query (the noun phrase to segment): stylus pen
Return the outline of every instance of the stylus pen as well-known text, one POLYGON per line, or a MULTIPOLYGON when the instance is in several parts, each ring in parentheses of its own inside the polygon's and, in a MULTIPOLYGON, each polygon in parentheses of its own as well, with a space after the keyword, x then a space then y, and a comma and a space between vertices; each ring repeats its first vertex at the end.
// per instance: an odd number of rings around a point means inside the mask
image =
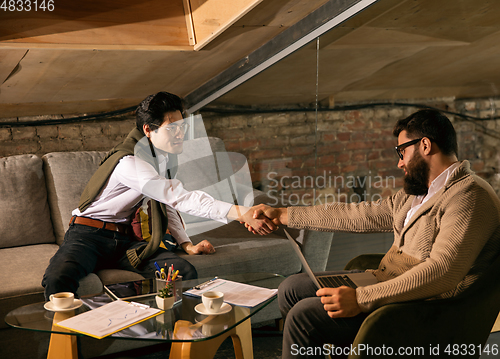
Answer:
POLYGON ((214 278, 207 281, 198 285, 193 287, 195 289, 199 290, 207 286, 212 282, 218 279, 218 278, 216 275, 214 278))

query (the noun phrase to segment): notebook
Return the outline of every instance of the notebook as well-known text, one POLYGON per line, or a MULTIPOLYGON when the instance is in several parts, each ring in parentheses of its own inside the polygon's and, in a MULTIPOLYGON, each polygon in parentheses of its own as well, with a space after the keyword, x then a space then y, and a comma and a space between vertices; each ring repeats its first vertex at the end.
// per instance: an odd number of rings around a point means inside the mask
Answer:
POLYGON ((347 286, 352 288, 356 288, 359 286, 365 286, 377 283, 376 277, 372 274, 368 272, 327 275, 320 275, 318 276, 313 273, 304 256, 298 244, 285 229, 284 231, 301 262, 303 267, 308 275, 318 288, 332 288, 343 286, 347 286))
POLYGON ((100 339, 158 315, 162 313, 161 309, 152 308, 148 305, 138 303, 116 300, 94 309, 55 323, 55 325, 100 339))

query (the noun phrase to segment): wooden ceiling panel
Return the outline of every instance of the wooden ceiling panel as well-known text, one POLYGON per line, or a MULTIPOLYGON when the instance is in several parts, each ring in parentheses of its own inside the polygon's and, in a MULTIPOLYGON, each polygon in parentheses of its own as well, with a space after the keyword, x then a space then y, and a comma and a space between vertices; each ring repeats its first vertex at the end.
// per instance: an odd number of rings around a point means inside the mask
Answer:
POLYGON ((3 91, 1 101, 5 103, 28 102, 49 102, 53 100, 56 95, 67 83, 72 81, 76 70, 84 66, 88 59, 94 55, 93 53, 83 53, 65 52, 61 51, 57 52, 50 51, 30 50, 21 63, 21 70, 6 81, 2 86, 3 91), (67 71, 70 66, 72 71, 67 71))
MULTIPOLYGON (((83 3, 70 0, 56 0, 56 11, 50 13, 18 12, 3 13, 0 25, 0 111, 3 117, 102 111, 135 105, 150 93, 165 90, 186 96, 212 80, 229 76, 231 66, 245 69, 250 55, 273 42, 278 34, 282 34, 322 5, 347 4, 341 0, 234 0, 148 0, 141 2, 126 0, 88 0, 83 3), (184 2, 204 11, 198 13, 198 32, 208 39, 205 46, 199 44, 195 52, 190 44, 184 8, 184 2), (241 11, 232 11, 239 6, 241 11)), ((365 10, 320 37, 319 98, 333 96, 336 101, 395 100, 405 98, 469 96, 499 96, 500 82, 500 22, 500 2, 489 0, 379 0, 365 10)), ((282 106, 313 103, 316 96, 316 45, 315 40, 217 100, 218 104, 262 106, 271 105, 282 106)), ((304 34, 298 30, 297 38, 304 34)))
MULTIPOLYGON (((500 24, 494 20, 500 18, 500 3, 484 0, 434 1, 430 0, 394 1, 388 0, 379 2, 320 37, 319 95, 326 97, 333 95, 336 101, 347 101, 390 100, 411 98, 500 96, 500 73, 497 68, 500 61, 500 24)), ((313 103, 316 93, 311 84, 316 77, 315 66, 312 62, 316 55, 314 42, 302 48, 298 52, 217 100, 216 104, 237 105, 253 102, 264 101, 266 93, 278 98, 290 104, 313 103)))
POLYGON ((345 90, 352 90, 356 88, 370 89, 391 88, 399 89, 413 87, 434 87, 446 85, 452 87, 466 86, 471 83, 488 79, 497 83, 500 79, 500 74, 497 69, 500 62, 500 46, 489 46, 490 43, 500 43, 500 32, 488 37, 489 41, 485 41, 481 44, 457 47, 430 47, 408 58, 404 61, 397 62, 360 81, 349 86, 345 90))
POLYGON ((371 5, 366 9, 352 17, 343 22, 339 27, 356 28, 370 24, 373 21, 389 11, 393 11, 395 9, 408 1, 413 1, 411 0, 378 0, 371 5))
POLYGON ((169 62, 163 65, 175 69, 178 67, 183 70, 176 71, 176 79, 173 84, 165 81, 161 84, 166 87, 171 85, 175 88, 179 87, 182 90, 177 92, 183 96, 186 95, 194 89, 206 82, 234 63, 243 58, 247 55, 249 49, 255 49, 262 45, 265 41, 272 39, 275 33, 275 29, 270 27, 247 28, 231 27, 214 41, 200 51, 192 52, 182 52, 172 59, 175 63, 169 62))
POLYGON ((263 0, 233 0, 228 2, 227 0, 213 0, 209 1, 203 0, 188 0, 191 13, 196 41, 195 50, 199 50, 208 43, 218 36, 233 24, 259 4, 263 0))
POLYGON ((139 45, 143 47, 152 46, 178 46, 187 48, 189 44, 182 0, 157 1, 153 0, 141 2, 129 0, 116 0, 75 2, 70 0, 54 1, 54 11, 9 12, 2 15, 2 21, 0 25, 0 41, 9 44, 29 44, 50 45, 54 47, 73 47, 89 45, 100 46, 126 46, 139 45))
POLYGON ((219 43, 223 42, 228 36, 226 29, 244 29, 262 27, 273 27, 273 37, 293 25, 318 8, 328 2, 328 0, 274 0, 270 1, 256 0, 240 0, 227 2, 227 0, 212 0, 208 2, 205 0, 183 0, 189 1, 194 25, 194 29, 196 40, 195 50, 199 50, 215 39, 219 43), (222 39, 220 35, 225 35, 222 39))
MULTIPOLYGON (((371 76, 381 70, 391 65, 412 56, 417 53, 424 50, 425 46, 408 46, 376 48, 322 49, 320 53, 319 74, 319 92, 327 94, 335 94, 355 83, 371 76)), ((295 94, 297 98, 303 98, 298 102, 308 103, 314 101, 315 97, 316 77, 316 52, 312 50, 301 50, 300 53, 293 54, 280 62, 278 66, 274 66, 238 87, 223 97, 217 102, 230 104, 236 101, 243 102, 247 105, 251 104, 246 98, 248 93, 258 93, 267 94, 271 93, 284 95, 290 99, 295 94), (290 73, 294 74, 294 84, 283 81, 290 73)), ((379 93, 381 89, 373 89, 379 93)))
POLYGON ((147 94, 151 90, 160 90, 166 84, 174 82, 182 76, 184 66, 183 53, 177 52, 102 51, 66 50, 51 51, 37 50, 31 50, 22 62, 23 69, 9 79, 4 85, 13 89, 4 94, 1 99, 2 103, 19 102, 70 101, 80 101, 96 99, 105 99, 137 97, 138 92, 147 94), (93 91, 84 91, 91 87, 93 91), (158 79, 163 80, 159 84, 158 79))
POLYGON ((497 2, 489 0, 464 0, 446 1, 424 0, 411 0, 403 3, 370 22, 370 26, 385 29, 395 29, 399 31, 456 41, 471 42, 478 40, 498 30, 500 25, 498 21, 500 10, 497 2))
MULTIPOLYGON (((0 108, 3 117, 28 116, 38 106, 41 111, 37 114, 73 113, 77 104, 88 106, 80 112, 88 112, 106 110, 105 103, 109 103, 109 111, 118 104, 126 104, 141 100, 150 93, 162 90, 172 91, 182 96, 186 95, 263 45, 283 30, 282 22, 293 24, 329 0, 240 0, 228 2, 224 0, 148 0, 141 2, 126 0, 89 0, 83 4, 68 0, 54 1, 55 10, 42 12, 11 12, 3 14, 0 24, 1 76, 8 80, 1 85, 0 108), (216 23, 219 33, 230 23, 234 23, 213 40, 201 51, 194 51, 190 43, 184 6, 186 2, 194 8, 193 16, 200 14, 197 10, 204 9, 205 16, 198 19, 199 24, 206 26, 216 23), (249 23, 263 24, 274 19, 278 25, 268 26, 244 26, 249 23), (276 17, 285 17, 280 21, 276 17)), ((208 31, 212 35, 213 28, 208 31)))
POLYGON ((411 46, 462 46, 470 44, 466 42, 437 38, 419 34, 413 34, 397 30, 374 28, 376 27, 367 26, 351 31, 338 40, 322 48, 322 49, 363 47, 362 48, 380 47, 411 46))
POLYGON ((286 28, 296 23, 313 11, 328 2, 328 0, 294 0, 290 1, 284 0, 273 0, 266 6, 257 7, 251 11, 242 19, 238 22, 237 26, 269 26, 286 28))
POLYGON ((21 69, 19 65, 20 62, 23 58, 27 52, 27 50, 0 50, 0 85, 4 83, 8 78, 12 76, 21 69))
MULTIPOLYGON (((21 62, 22 69, 8 80, 1 88, 5 90, 0 97, 0 103, 63 101, 89 101, 93 99, 112 99, 144 97, 150 93, 162 90, 171 90, 183 96, 190 92, 193 86, 199 86, 221 71, 228 63, 228 59, 245 57, 245 49, 238 45, 246 37, 252 35, 246 42, 246 46, 258 47, 263 38, 272 38, 272 29, 266 27, 234 31, 231 39, 221 44, 216 52, 145 51, 79 50, 53 50, 49 51, 42 49, 29 50, 28 54, 21 62), (222 51, 226 56, 219 56, 222 51)), ((11 53, 24 54, 25 50, 16 50, 11 53)), ((8 68, 14 68, 18 61, 17 57, 13 65, 8 68)), ((14 50, 4 50, 5 55, 14 50)))

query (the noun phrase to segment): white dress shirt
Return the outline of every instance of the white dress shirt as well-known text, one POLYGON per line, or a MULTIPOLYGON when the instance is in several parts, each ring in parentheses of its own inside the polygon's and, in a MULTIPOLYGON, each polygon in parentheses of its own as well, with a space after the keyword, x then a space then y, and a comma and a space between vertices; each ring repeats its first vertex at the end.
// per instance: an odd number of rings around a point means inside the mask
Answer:
POLYGON ((406 226, 409 221, 414 214, 419 210, 419 208, 441 189, 446 183, 451 175, 457 167, 459 167, 460 163, 461 162, 457 161, 450 166, 431 182, 431 184, 426 195, 420 195, 415 197, 405 219, 404 226, 406 226))
POLYGON ((208 218, 224 223, 228 222, 226 217, 232 205, 215 199, 203 191, 187 191, 179 180, 166 178, 165 174, 168 161, 168 156, 157 154, 160 173, 156 171, 154 167, 145 161, 135 156, 126 156, 121 159, 110 176, 107 183, 91 205, 83 213, 77 208, 71 214, 78 216, 83 216, 109 222, 129 224, 137 205, 146 197, 156 200, 165 204, 168 212, 168 229, 179 244, 190 241, 182 225, 181 220, 175 210, 199 217, 208 218))

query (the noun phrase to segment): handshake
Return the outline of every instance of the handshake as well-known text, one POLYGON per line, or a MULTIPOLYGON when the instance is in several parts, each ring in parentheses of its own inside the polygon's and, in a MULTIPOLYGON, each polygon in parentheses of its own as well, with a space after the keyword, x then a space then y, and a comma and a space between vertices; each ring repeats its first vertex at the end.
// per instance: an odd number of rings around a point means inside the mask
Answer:
POLYGON ((233 206, 228 214, 228 218, 238 220, 251 232, 255 234, 265 235, 271 233, 277 229, 279 225, 288 225, 288 217, 287 208, 274 208, 264 204, 260 204, 252 207, 233 206))

